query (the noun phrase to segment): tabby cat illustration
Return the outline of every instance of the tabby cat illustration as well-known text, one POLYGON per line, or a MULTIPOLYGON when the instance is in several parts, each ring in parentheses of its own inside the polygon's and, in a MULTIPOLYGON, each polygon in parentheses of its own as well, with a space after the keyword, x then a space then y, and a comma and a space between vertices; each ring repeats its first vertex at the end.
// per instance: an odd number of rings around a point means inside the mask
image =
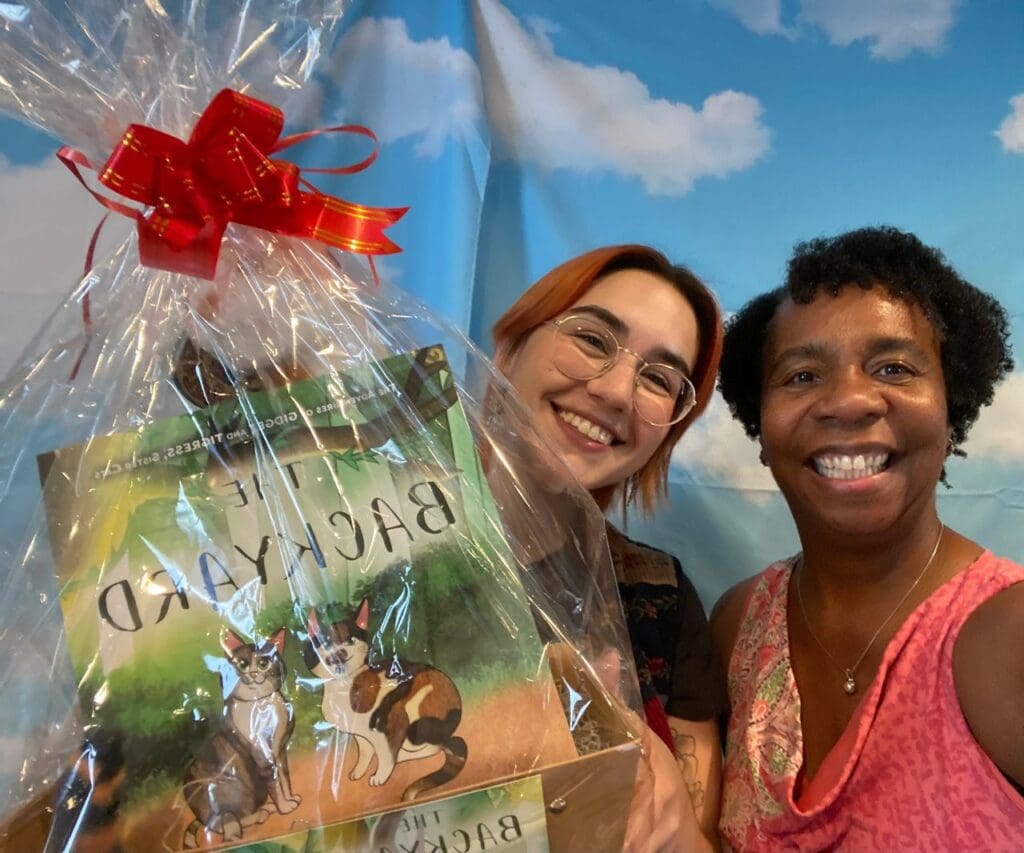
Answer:
POLYGON ((321 626, 314 609, 308 615, 307 624, 310 642, 305 649, 305 661, 310 670, 325 683, 321 710, 326 721, 341 732, 352 736, 357 752, 357 762, 349 778, 357 780, 365 776, 375 756, 378 764, 368 783, 380 787, 389 780, 397 763, 445 754, 442 767, 412 783, 401 796, 405 802, 456 777, 466 762, 467 748, 463 739, 454 735, 462 714, 460 693, 447 675, 432 666, 401 661, 389 661, 389 670, 368 664, 368 601, 363 599, 354 618, 321 626))
POLYGON ((186 801, 196 817, 186 831, 183 843, 187 849, 198 846, 197 833, 202 829, 222 835, 225 841, 242 839, 244 828, 264 822, 274 808, 283 815, 293 811, 302 801, 291 789, 286 749, 294 723, 290 707, 281 692, 285 674, 284 660, 285 628, 280 628, 261 646, 248 644, 229 631, 220 642, 232 667, 222 673, 223 687, 228 696, 218 730, 202 745, 185 773, 183 791, 186 801))

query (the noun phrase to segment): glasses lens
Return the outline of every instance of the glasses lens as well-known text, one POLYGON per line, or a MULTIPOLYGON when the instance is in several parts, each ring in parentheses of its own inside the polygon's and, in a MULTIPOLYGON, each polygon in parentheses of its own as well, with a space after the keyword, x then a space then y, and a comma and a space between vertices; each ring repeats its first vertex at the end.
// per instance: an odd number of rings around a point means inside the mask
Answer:
MULTIPOLYGON (((607 372, 617 359, 620 351, 619 344, 609 329, 601 323, 588 317, 571 316, 553 323, 556 331, 553 358, 556 369, 572 379, 591 380, 607 372)), ((640 417, 655 426, 667 426, 678 422, 691 410, 695 402, 695 392, 689 380, 677 368, 662 364, 645 364, 641 363, 634 392, 634 406, 640 417)))
POLYGON ((635 407, 639 415, 653 425, 664 426, 676 423, 684 417, 692 408, 695 402, 695 394, 692 384, 680 371, 668 365, 654 364, 645 366, 638 374, 635 395, 635 407))
POLYGON ((618 345, 610 331, 599 323, 590 319, 578 317, 568 317, 556 325, 554 362, 557 369, 570 378, 585 380, 595 378, 607 370, 618 356, 618 345))

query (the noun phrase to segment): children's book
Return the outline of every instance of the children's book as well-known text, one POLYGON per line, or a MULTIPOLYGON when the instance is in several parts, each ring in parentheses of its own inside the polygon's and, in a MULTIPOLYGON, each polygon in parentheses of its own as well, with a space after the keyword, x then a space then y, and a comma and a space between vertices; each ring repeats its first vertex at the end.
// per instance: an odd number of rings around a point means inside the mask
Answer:
POLYGON ((67 638, 87 734, 121 742, 125 766, 118 815, 127 849, 202 849, 243 846, 311 830, 513 779, 578 755, 543 650, 444 352, 434 346, 242 397, 47 454, 39 459, 67 638))
POLYGON ((506 851, 518 853, 548 853, 550 848, 541 776, 537 775, 408 808, 293 834, 275 839, 274 848, 261 844, 234 849, 239 853, 310 853, 314 851, 371 851, 375 853, 469 853, 473 851, 506 851))

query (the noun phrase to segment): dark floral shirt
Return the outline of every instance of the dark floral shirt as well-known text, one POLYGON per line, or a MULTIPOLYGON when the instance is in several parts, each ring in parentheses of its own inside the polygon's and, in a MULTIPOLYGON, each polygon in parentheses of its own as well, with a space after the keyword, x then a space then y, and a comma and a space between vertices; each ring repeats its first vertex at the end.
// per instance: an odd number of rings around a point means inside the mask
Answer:
POLYGON ((715 660, 708 621, 695 589, 683 572, 679 561, 668 553, 630 540, 613 527, 607 525, 609 544, 639 677, 642 698, 645 702, 655 695, 661 696, 669 715, 692 721, 708 720, 718 716, 727 706, 724 680, 715 660))

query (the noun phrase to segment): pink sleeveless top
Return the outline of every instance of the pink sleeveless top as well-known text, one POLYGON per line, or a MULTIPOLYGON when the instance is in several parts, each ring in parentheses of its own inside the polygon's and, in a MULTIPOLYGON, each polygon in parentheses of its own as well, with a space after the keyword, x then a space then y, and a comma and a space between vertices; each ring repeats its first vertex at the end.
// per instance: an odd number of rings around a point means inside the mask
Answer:
POLYGON ((845 731, 798 798, 794 794, 803 759, 800 698, 790 665, 786 609, 791 563, 776 563, 762 573, 751 592, 729 666, 728 686, 732 709, 728 731, 720 828, 727 846, 736 850, 955 851, 1024 851, 1024 801, 975 741, 962 714, 953 681, 952 657, 955 641, 967 617, 989 597, 1024 578, 1024 568, 986 551, 977 561, 938 589, 915 609, 888 644, 878 672, 845 731))

